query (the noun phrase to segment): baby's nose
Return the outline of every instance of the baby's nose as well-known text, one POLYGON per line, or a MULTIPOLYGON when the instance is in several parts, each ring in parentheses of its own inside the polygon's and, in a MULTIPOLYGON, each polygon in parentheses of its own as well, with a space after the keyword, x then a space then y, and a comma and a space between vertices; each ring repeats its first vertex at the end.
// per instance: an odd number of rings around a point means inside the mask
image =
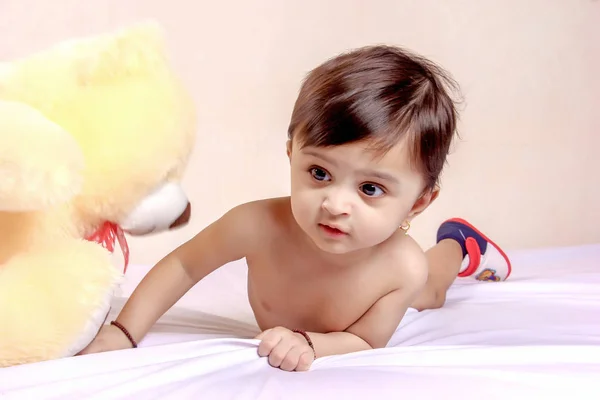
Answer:
POLYGON ((328 212, 333 215, 346 215, 350 213, 351 208, 349 199, 342 195, 330 195, 325 198, 322 204, 323 209, 324 209, 328 212))

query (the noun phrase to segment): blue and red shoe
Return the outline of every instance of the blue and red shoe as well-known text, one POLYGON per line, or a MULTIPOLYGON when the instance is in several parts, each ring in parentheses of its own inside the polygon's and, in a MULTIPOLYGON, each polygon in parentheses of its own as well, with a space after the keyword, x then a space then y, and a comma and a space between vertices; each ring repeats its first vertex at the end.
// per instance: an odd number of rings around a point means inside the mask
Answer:
POLYGON ((476 228, 465 220, 458 218, 454 218, 446 221, 440 225, 437 234, 437 242, 446 239, 452 239, 459 243, 463 251, 463 259, 458 277, 473 277, 480 281, 489 281, 496 282, 505 280, 510 276, 512 268, 510 260, 503 250, 476 228))

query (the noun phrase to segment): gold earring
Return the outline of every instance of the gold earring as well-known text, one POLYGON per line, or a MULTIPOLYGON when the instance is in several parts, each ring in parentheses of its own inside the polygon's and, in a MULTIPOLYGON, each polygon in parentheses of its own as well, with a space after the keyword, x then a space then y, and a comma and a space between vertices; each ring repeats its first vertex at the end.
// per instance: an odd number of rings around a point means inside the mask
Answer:
POLYGON ((401 225, 400 228, 401 229, 403 230, 405 235, 407 235, 410 228, 410 222, 408 221, 405 222, 406 225, 401 225))

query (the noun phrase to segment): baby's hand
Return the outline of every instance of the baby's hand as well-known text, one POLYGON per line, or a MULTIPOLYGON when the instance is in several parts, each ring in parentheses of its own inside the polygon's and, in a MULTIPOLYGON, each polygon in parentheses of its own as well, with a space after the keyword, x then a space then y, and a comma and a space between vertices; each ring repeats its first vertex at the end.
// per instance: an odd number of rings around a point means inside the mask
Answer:
POLYGON ((85 348, 76 355, 82 355, 103 352, 117 350, 127 349, 132 347, 131 343, 123 333, 121 330, 114 326, 110 325, 104 325, 100 330, 94 340, 85 348))
POLYGON ((292 332, 291 330, 281 327, 277 327, 266 330, 255 338, 261 340, 258 350, 259 356, 264 357, 268 355, 269 365, 288 371, 305 371, 309 369, 314 359, 314 353, 307 341, 301 334, 292 332))

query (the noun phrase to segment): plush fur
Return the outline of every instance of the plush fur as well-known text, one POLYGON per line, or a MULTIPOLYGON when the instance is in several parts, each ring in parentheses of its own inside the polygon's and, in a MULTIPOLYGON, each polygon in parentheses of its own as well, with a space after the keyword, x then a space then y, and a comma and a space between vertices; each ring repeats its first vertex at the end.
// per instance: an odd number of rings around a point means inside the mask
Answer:
POLYGON ((168 182, 179 182, 185 169, 195 139, 195 118, 192 100, 168 63, 161 30, 154 23, 144 23, 104 35, 69 40, 48 49, 12 62, 0 64, 0 367, 58 358, 75 354, 91 341, 106 317, 111 298, 122 276, 122 266, 114 265, 109 251, 86 237, 108 221, 117 224, 158 187, 168 182))

